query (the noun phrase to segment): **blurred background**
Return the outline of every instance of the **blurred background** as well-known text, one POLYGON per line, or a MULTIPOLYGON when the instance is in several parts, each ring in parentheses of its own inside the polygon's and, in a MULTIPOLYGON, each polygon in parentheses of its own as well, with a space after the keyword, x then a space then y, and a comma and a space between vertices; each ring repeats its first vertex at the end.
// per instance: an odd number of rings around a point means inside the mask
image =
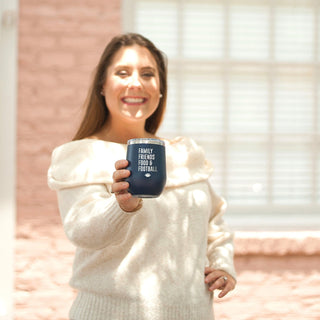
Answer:
POLYGON ((202 145, 215 168, 212 182, 217 192, 227 199, 229 207, 226 220, 235 231, 235 260, 238 273, 238 287, 230 296, 222 300, 215 299, 216 318, 221 320, 300 319, 320 319, 320 70, 320 0, 35 0, 0 0, 0 100, 1 120, 0 216, 1 261, 11 261, 3 264, 0 281, 0 319, 35 320, 40 319, 67 320, 67 313, 75 293, 68 286, 74 249, 63 234, 55 194, 47 188, 46 177, 52 150, 57 146, 70 140, 82 116, 82 105, 87 93, 93 70, 107 42, 120 32, 139 32, 151 39, 168 56, 169 90, 167 113, 158 135, 169 138, 185 135, 193 138, 202 145))

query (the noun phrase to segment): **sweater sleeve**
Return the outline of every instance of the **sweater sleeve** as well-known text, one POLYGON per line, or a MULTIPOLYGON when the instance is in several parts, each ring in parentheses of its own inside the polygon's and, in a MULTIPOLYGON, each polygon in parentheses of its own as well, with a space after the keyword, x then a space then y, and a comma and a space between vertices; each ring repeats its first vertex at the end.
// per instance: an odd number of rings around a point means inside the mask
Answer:
POLYGON ((209 221, 208 233, 207 256, 209 261, 209 265, 214 268, 222 270, 228 273, 236 279, 236 274, 233 261, 234 251, 233 241, 234 235, 233 233, 225 222, 223 216, 226 210, 227 205, 224 199, 218 196, 214 191, 209 183, 212 201, 212 212, 209 221))
POLYGON ((112 177, 115 161, 125 157, 125 153, 122 145, 112 144, 108 144, 102 141, 86 140, 69 142, 55 149, 52 155, 51 165, 48 171, 48 183, 49 187, 57 192, 59 209, 65 232, 70 241, 78 247, 84 248, 88 250, 97 250, 121 241, 125 238, 126 233, 131 224, 132 217, 140 211, 129 213, 121 210, 115 197, 109 190, 112 182, 112 177))
POLYGON ((119 242, 123 240, 127 231, 130 226, 130 222, 133 216, 140 211, 129 213, 122 210, 119 206, 114 195, 111 195, 107 190, 106 186, 101 184, 86 185, 62 189, 58 191, 58 198, 59 208, 65 232, 67 236, 74 245, 89 250, 97 250, 119 242))

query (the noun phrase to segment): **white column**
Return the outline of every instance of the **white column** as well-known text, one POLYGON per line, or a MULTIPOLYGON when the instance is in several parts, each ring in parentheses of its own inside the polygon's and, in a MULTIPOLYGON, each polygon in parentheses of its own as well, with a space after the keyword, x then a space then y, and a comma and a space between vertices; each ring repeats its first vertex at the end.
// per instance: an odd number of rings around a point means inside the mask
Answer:
POLYGON ((14 272, 14 241, 16 213, 15 181, 16 165, 16 106, 17 72, 17 20, 18 0, 0 0, 0 262, 0 320, 10 320, 14 319, 13 312, 14 272))

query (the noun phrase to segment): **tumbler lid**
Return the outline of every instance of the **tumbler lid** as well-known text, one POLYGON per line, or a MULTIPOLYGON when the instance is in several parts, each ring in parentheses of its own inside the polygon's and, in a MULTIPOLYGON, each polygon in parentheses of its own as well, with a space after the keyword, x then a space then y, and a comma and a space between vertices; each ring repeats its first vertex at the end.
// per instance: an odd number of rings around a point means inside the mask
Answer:
POLYGON ((162 140, 153 138, 137 138, 135 139, 131 139, 127 141, 127 145, 136 144, 155 144, 164 146, 165 144, 166 143, 162 140))

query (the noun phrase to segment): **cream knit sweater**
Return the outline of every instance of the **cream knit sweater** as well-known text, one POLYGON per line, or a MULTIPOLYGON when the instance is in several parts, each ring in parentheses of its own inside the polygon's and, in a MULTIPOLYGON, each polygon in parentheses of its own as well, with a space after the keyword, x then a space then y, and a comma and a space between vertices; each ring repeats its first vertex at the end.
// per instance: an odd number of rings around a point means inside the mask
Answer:
POLYGON ((126 145, 96 140, 86 139, 67 143, 55 149, 52 156, 52 162, 48 172, 48 183, 51 188, 57 191, 59 207, 66 235, 77 248, 70 284, 78 290, 78 295, 70 311, 70 318, 77 320, 213 320, 212 297, 204 282, 204 270, 206 265, 224 270, 235 277, 235 271, 233 265, 233 236, 224 222, 222 217, 226 206, 224 201, 214 193, 208 181, 212 168, 205 159, 202 149, 188 138, 178 138, 166 143, 167 171, 167 184, 160 198, 145 199, 143 206, 138 212, 128 213, 121 210, 114 195, 110 193, 115 161, 126 157, 126 145))

